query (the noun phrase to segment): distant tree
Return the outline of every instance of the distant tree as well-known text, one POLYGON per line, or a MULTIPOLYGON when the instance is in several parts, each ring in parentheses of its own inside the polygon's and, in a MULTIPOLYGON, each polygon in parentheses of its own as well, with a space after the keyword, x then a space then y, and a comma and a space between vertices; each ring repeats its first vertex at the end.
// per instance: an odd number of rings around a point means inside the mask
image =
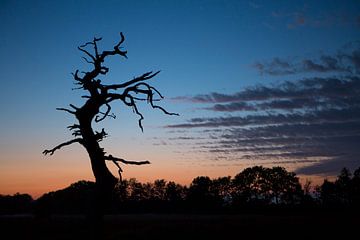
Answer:
POLYGON ((316 192, 317 190, 321 203, 325 206, 334 206, 338 204, 339 204, 339 202, 337 190, 335 183, 325 179, 322 184, 322 185, 318 186, 316 192))
POLYGON ((332 182, 325 180, 322 185, 317 188, 317 191, 324 206, 338 207, 342 207, 347 206, 356 207, 360 208, 360 168, 354 171, 353 177, 348 168, 343 168, 338 176, 334 182, 332 182))
POLYGON ((150 71, 136 77, 131 80, 114 84, 103 84, 99 77, 106 75, 109 71, 109 67, 104 66, 104 61, 113 56, 119 56, 127 59, 127 51, 122 50, 122 45, 125 39, 123 34, 120 32, 120 41, 110 50, 100 51, 98 45, 102 38, 96 38, 77 48, 85 54, 84 60, 92 66, 92 71, 83 72, 81 76, 78 69, 72 74, 78 89, 86 90, 89 94, 82 97, 87 101, 80 107, 70 104, 71 109, 65 108, 57 108, 57 110, 64 111, 72 115, 77 119, 77 123, 68 127, 75 138, 69 141, 62 143, 51 149, 43 151, 43 154, 52 154, 57 150, 74 143, 79 143, 84 147, 89 156, 93 173, 95 178, 99 201, 98 204, 105 205, 104 200, 109 198, 118 180, 109 170, 106 165, 105 161, 111 161, 118 167, 120 178, 122 170, 119 163, 140 165, 145 164, 149 164, 149 161, 131 161, 108 154, 100 147, 99 143, 108 135, 102 127, 102 131, 94 131, 92 127, 93 122, 99 123, 108 117, 116 118, 111 111, 111 103, 118 101, 131 108, 139 117, 139 126, 143 131, 142 121, 144 118, 138 108, 139 101, 146 101, 152 108, 161 110, 164 113, 170 115, 178 115, 169 112, 154 103, 164 98, 157 89, 146 82, 156 76, 160 71, 154 72, 150 71), (92 47, 93 53, 87 50, 86 47, 92 47))
POLYGON ((65 213, 86 213, 91 210, 92 204, 94 200, 95 192, 95 183, 93 182, 81 180, 77 182, 70 185, 70 186, 63 189, 47 193, 43 195, 37 200, 36 205, 37 214, 65 213))
POLYGON ((302 196, 302 190, 301 185, 298 178, 297 178, 295 173, 286 171, 286 169, 282 167, 274 167, 270 169, 266 169, 266 177, 264 181, 267 184, 264 184, 267 191, 266 195, 270 196, 270 199, 275 201, 276 204, 282 203, 285 204, 292 204, 296 203, 300 201, 302 196))
POLYGON ((235 203, 239 204, 244 203, 258 203, 267 204, 271 203, 282 204, 291 204, 300 201, 302 194, 302 189, 298 179, 295 173, 289 172, 284 168, 281 167, 265 168, 261 166, 256 166, 254 167, 245 169, 240 173, 235 176, 232 183, 233 187, 233 196, 235 203))
POLYGON ((356 208, 360 208, 360 167, 354 171, 352 180, 351 181, 351 203, 352 205, 358 207, 356 208))
POLYGON ((315 200, 317 200, 314 193, 315 193, 313 188, 312 185, 312 181, 308 179, 306 179, 306 181, 303 186, 303 191, 302 204, 308 206, 315 206, 315 205, 317 201, 315 200))
POLYGON ((350 199, 351 181, 351 173, 347 168, 343 168, 335 181, 336 193, 338 200, 339 201, 343 204, 348 204, 350 203, 350 199))
POLYGON ((129 200, 133 201, 137 201, 137 202, 148 198, 148 194, 146 194, 145 189, 142 183, 138 182, 135 178, 130 178, 128 181, 128 189, 127 189, 129 197, 129 200))
POLYGON ((311 195, 312 181, 308 179, 306 179, 306 182, 305 182, 303 187, 304 195, 311 195))
POLYGON ((150 198, 153 200, 157 200, 157 201, 161 200, 165 200, 166 190, 166 181, 163 179, 156 179, 150 186, 150 198))
POLYGON ((116 201, 123 202, 128 200, 129 198, 129 180, 125 179, 121 179, 123 180, 116 185, 114 190, 115 194, 116 201))
POLYGON ((212 191, 211 192, 212 186, 212 181, 209 177, 205 176, 199 176, 194 179, 190 185, 188 192, 187 199, 192 205, 199 209, 202 209, 207 208, 214 205, 216 199, 212 191))
POLYGON ((210 190, 210 191, 218 203, 222 205, 230 205, 231 201, 232 201, 231 196, 231 177, 229 176, 225 177, 220 177, 212 180, 212 184, 210 190))
POLYGON ((187 191, 186 187, 183 186, 174 182, 171 181, 167 183, 165 190, 165 199, 170 202, 178 202, 184 200, 186 197, 187 191))
POLYGON ((33 200, 31 196, 28 194, 23 194, 17 193, 13 195, 0 195, 0 214, 15 214, 30 213, 32 209, 33 200))
POLYGON ((360 208, 360 167, 354 171, 353 177, 351 180, 350 194, 351 200, 351 204, 356 207, 359 208, 360 208))
POLYGON ((265 171, 264 167, 260 166, 255 166, 253 167, 244 169, 244 170, 235 176, 232 182, 233 188, 233 198, 235 204, 241 204, 255 202, 259 201, 264 199, 264 192, 266 188, 264 186, 265 182, 264 181, 264 175, 265 171))

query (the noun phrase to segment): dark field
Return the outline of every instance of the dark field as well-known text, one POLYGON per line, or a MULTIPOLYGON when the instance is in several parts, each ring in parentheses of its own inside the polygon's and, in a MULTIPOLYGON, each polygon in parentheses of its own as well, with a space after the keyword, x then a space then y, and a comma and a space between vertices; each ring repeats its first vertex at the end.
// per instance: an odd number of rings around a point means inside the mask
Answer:
POLYGON ((32 216, 0 216, 0 226, 1 234, 0 239, 131 239, 229 239, 266 239, 310 239, 343 239, 358 235, 360 227, 360 217, 355 214, 333 214, 324 213, 320 214, 275 215, 248 214, 236 215, 207 215, 155 214, 109 215, 105 217, 103 230, 100 238, 94 232, 95 227, 83 216, 71 216, 61 215, 44 218, 36 218, 32 216))

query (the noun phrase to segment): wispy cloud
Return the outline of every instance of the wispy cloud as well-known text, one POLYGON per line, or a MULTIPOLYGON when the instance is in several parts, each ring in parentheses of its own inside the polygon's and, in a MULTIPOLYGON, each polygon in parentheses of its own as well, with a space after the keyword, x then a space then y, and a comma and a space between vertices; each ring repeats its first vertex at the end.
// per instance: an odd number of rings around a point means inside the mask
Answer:
POLYGON ((285 81, 277 85, 271 87, 262 85, 246 88, 245 90, 237 92, 233 94, 212 93, 193 96, 185 96, 175 98, 178 100, 196 103, 214 103, 214 105, 203 109, 222 112, 249 111, 274 110, 284 110, 293 111, 303 109, 336 108, 342 108, 352 106, 359 103, 360 94, 360 78, 356 76, 347 76, 345 77, 309 78, 296 81, 285 81))
POLYGON ((336 173, 342 166, 354 167, 360 165, 360 161, 353 158, 360 159, 360 150, 358 146, 360 139, 360 77, 353 75, 337 77, 307 78, 297 81, 286 81, 277 85, 269 86, 260 85, 242 90, 233 94, 212 93, 189 97, 181 97, 182 101, 188 101, 200 104, 213 104, 213 106, 202 108, 212 112, 214 111, 235 114, 218 117, 203 117, 193 118, 183 123, 165 126, 170 129, 186 129, 199 130, 201 138, 193 148, 230 159, 236 159, 243 161, 283 162, 285 164, 296 163, 299 173, 309 174, 336 173), (241 115, 235 115, 238 110, 241 115))
POLYGON ((360 49, 358 45, 357 48, 349 50, 340 50, 337 54, 333 55, 329 55, 323 54, 319 58, 315 59, 307 59, 307 58, 299 60, 289 59, 282 59, 277 57, 267 61, 258 61, 252 64, 252 67, 256 69, 260 74, 265 75, 270 75, 274 76, 283 75, 287 75, 301 73, 327 73, 331 72, 336 73, 347 73, 347 74, 360 72, 360 49))

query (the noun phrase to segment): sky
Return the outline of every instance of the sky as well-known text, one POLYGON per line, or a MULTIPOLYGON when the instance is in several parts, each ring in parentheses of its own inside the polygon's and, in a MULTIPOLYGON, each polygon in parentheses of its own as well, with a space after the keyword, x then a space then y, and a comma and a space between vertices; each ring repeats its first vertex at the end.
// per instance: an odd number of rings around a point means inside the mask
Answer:
MULTIPOLYGON (((270 166, 282 166, 297 173, 302 179, 311 179, 315 182, 335 177, 344 166, 352 170, 360 167, 360 67, 360 3, 356 1, 186 1, 0 1, 0 75, 2 92, 0 98, 0 194, 25 192, 37 197, 46 192, 65 187, 79 179, 94 180, 86 151, 79 145, 72 145, 57 152, 52 156, 43 156, 42 151, 72 138, 66 127, 75 123, 75 119, 63 112, 55 111, 56 107, 65 107, 71 103, 81 107, 83 91, 74 89, 71 72, 91 70, 91 66, 84 61, 77 47, 97 37, 103 38, 99 46, 102 50, 111 49, 120 39, 119 33, 123 32, 126 39, 122 46, 128 51, 128 59, 114 57, 105 63, 111 70, 101 81, 109 84, 127 81, 148 71, 162 70, 151 82, 165 97, 160 105, 181 116, 167 116, 145 104, 138 105, 145 117, 143 133, 138 126, 138 116, 119 102, 114 104, 112 110, 117 117, 93 125, 96 130, 106 129, 110 136, 101 143, 107 152, 118 157, 134 160, 148 160, 153 164, 141 166, 124 166, 124 178, 136 178, 143 182, 163 179, 189 184, 194 177, 204 175, 212 177, 234 176, 245 168, 257 165, 270 166)), ((116 168, 109 163, 109 167, 116 176, 116 168)))

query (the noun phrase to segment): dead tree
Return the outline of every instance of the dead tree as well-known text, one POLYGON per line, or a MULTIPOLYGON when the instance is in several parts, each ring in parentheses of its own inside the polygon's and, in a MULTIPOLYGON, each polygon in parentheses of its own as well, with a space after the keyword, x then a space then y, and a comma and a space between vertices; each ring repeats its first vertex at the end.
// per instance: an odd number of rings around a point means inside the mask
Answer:
POLYGON ((141 101, 146 101, 152 108, 161 110, 164 113, 170 115, 179 115, 167 111, 162 107, 154 103, 164 98, 160 92, 154 87, 146 82, 156 76, 161 71, 151 72, 147 72, 128 81, 115 84, 103 84, 99 77, 108 73, 109 69, 103 64, 108 57, 119 55, 120 57, 127 58, 127 51, 122 50, 122 45, 125 39, 123 34, 120 32, 120 41, 109 51, 99 51, 98 44, 103 38, 95 38, 91 41, 77 48, 86 56, 82 58, 88 63, 92 65, 92 71, 80 73, 78 69, 72 74, 78 89, 82 89, 88 92, 89 95, 81 96, 86 99, 85 104, 80 107, 70 104, 70 108, 57 108, 57 110, 64 111, 76 117, 77 123, 68 127, 72 132, 74 139, 60 144, 52 149, 44 150, 43 154, 48 154, 52 155, 57 150, 74 143, 79 143, 85 148, 90 158, 93 174, 95 178, 97 187, 102 194, 107 194, 112 191, 118 180, 109 170, 106 165, 106 161, 112 161, 118 168, 120 179, 122 170, 119 164, 134 164, 136 165, 149 164, 149 161, 133 161, 127 160, 107 154, 99 144, 107 135, 104 128, 100 131, 94 131, 92 127, 93 121, 100 122, 108 117, 115 118, 115 115, 111 111, 111 103, 115 101, 119 101, 132 108, 139 117, 138 125, 143 132, 142 120, 144 119, 142 114, 138 109, 137 104, 141 101), (92 47, 92 52, 87 50, 92 47))

